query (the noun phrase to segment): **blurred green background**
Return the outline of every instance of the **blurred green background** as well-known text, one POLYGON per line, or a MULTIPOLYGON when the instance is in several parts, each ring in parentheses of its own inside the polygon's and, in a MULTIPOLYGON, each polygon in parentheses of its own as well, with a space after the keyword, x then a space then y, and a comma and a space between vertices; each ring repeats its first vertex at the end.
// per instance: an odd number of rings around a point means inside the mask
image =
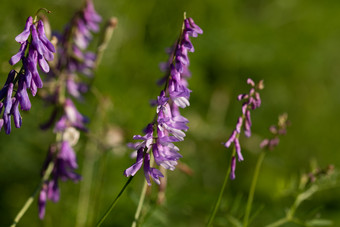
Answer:
MULTIPOLYGON (((155 110, 149 107, 149 99, 155 99, 161 89, 154 84, 162 75, 158 68, 159 63, 168 59, 164 48, 171 46, 178 36, 185 11, 204 30, 204 34, 192 40, 196 51, 190 54, 192 77, 189 81, 191 91, 191 106, 181 113, 190 120, 186 141, 177 144, 183 156, 182 161, 191 168, 194 173, 190 176, 177 169, 168 173, 168 182, 165 206, 154 205, 158 185, 153 183, 153 192, 146 202, 148 212, 144 219, 144 226, 204 226, 218 194, 229 163, 230 152, 222 144, 229 136, 241 111, 241 103, 236 100, 237 95, 249 91, 245 80, 250 77, 257 81, 264 78, 265 88, 261 93, 262 106, 252 113, 253 126, 251 139, 241 138, 245 161, 237 164, 236 180, 229 183, 214 226, 232 226, 227 220, 230 213, 239 218, 244 214, 244 203, 249 189, 259 150, 258 145, 262 139, 269 136, 268 126, 276 123, 279 114, 287 112, 292 124, 276 149, 267 155, 261 171, 252 212, 259 211, 250 226, 264 226, 284 216, 285 210, 293 201, 293 196, 282 196, 282 191, 287 183, 298 179, 301 173, 310 172, 310 162, 316 162, 322 167, 332 164, 339 169, 340 159, 339 146, 340 82, 340 2, 336 0, 323 1, 309 0, 270 0, 150 1, 117 0, 113 1, 95 0, 95 7, 105 20, 113 16, 119 18, 118 26, 104 55, 102 63, 97 71, 94 86, 105 98, 104 107, 97 112, 98 102, 91 93, 86 98, 88 102, 76 104, 83 113, 91 118, 91 134, 100 137, 99 146, 88 145, 85 134, 76 148, 80 167, 79 174, 89 169, 83 163, 89 160, 93 165, 93 180, 85 179, 80 183, 60 182, 61 200, 56 204, 48 202, 45 220, 39 221, 36 201, 17 226, 76 226, 78 209, 79 191, 85 182, 92 182, 89 219, 96 223, 126 181, 122 171, 134 162, 129 157, 130 150, 123 147, 152 120, 155 110), (86 159, 84 153, 88 147, 90 158, 86 159), (109 146, 116 139, 113 149, 109 146)), ((0 139, 0 226, 9 226, 16 214, 39 182, 40 170, 49 145, 55 139, 52 131, 40 131, 38 125, 46 120, 51 112, 40 99, 32 99, 32 110, 23 114, 23 125, 21 129, 14 129, 9 137, 1 130, 0 139)), ((54 12, 48 16, 52 29, 60 32, 83 2, 60 0, 11 1, 3 0, 0 9, 0 80, 2 84, 11 68, 7 61, 18 51, 19 46, 13 38, 22 31, 26 18, 43 6, 54 12)), ((333 226, 340 226, 340 194, 338 185, 332 189, 318 193, 298 210, 297 216, 303 219, 317 216, 335 221, 333 226)), ((143 182, 144 175, 139 172, 103 226, 129 226, 132 221, 143 182)), ((284 226, 298 226, 293 223, 284 226)))

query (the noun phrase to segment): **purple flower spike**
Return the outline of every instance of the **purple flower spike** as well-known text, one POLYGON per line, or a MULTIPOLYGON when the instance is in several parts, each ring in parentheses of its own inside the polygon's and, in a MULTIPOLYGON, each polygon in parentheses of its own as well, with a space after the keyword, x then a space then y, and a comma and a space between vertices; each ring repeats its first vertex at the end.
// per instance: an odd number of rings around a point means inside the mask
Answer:
MULTIPOLYGON (((240 162, 244 160, 243 156, 241 152, 241 146, 239 140, 239 136, 241 133, 242 125, 244 129, 244 134, 247 138, 251 136, 251 124, 252 126, 250 110, 253 110, 259 107, 261 102, 257 90, 261 90, 263 87, 263 81, 260 81, 258 85, 255 84, 253 80, 249 78, 246 82, 252 86, 248 94, 242 94, 238 95, 238 100, 243 101, 242 108, 242 115, 238 119, 236 126, 231 135, 227 141, 224 145, 227 149, 234 143, 234 148, 236 153, 238 157, 238 161, 240 162)), ((231 179, 235 179, 235 168, 236 170, 235 156, 233 156, 231 166, 231 176, 230 174, 231 179)), ((269 142, 265 141, 262 146, 266 146, 269 142)))
POLYGON ((169 60, 165 63, 161 65, 161 70, 166 71, 167 75, 159 81, 167 85, 160 93, 156 100, 152 101, 152 105, 157 105, 155 120, 149 125, 145 136, 134 136, 133 139, 143 140, 129 146, 138 152, 136 163, 124 171, 124 175, 129 176, 134 175, 141 167, 144 162, 144 172, 147 183, 151 185, 150 176, 158 184, 160 184, 160 177, 164 176, 158 169, 150 167, 150 154, 152 154, 157 165, 170 170, 174 170, 178 162, 182 155, 178 153, 179 148, 172 143, 183 141, 186 135, 185 133, 188 129, 187 125, 188 121, 185 117, 181 116, 179 109, 184 108, 190 105, 189 99, 191 91, 188 87, 187 78, 191 75, 188 69, 189 63, 188 52, 193 52, 194 48, 189 37, 195 37, 203 32, 193 21, 191 18, 184 20, 184 28, 181 36, 170 52, 169 60))

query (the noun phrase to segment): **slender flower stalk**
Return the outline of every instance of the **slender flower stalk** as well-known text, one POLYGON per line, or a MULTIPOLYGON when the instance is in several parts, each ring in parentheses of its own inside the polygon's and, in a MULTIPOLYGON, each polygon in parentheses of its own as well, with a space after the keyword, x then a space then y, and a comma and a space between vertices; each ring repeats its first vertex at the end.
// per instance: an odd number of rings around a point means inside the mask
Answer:
POLYGON ((132 138, 143 141, 128 145, 136 151, 132 154, 136 157, 136 163, 124 171, 124 175, 130 178, 115 200, 98 223, 97 226, 101 225, 112 210, 121 194, 122 194, 132 178, 137 172, 143 166, 146 181, 142 191, 139 203, 132 226, 138 223, 139 217, 143 204, 147 186, 152 184, 150 178, 158 184, 160 184, 160 179, 163 175, 160 170, 152 167, 153 159, 157 165, 160 165, 166 169, 174 170, 178 159, 182 156, 178 153, 179 148, 174 145, 173 142, 183 141, 185 136, 184 132, 189 128, 185 125, 189 120, 180 115, 179 108, 184 108, 190 105, 189 101, 190 91, 187 87, 187 78, 191 75, 188 69, 189 63, 188 52, 194 52, 193 46, 189 37, 196 37, 204 32, 194 22, 192 18, 184 18, 184 21, 180 36, 170 54, 170 59, 167 64, 162 64, 161 69, 166 71, 166 75, 160 80, 160 84, 165 84, 163 89, 158 97, 156 101, 152 101, 152 104, 156 105, 157 109, 155 117, 153 121, 147 125, 144 136, 136 135, 132 138))
POLYGON ((222 185, 218 198, 208 220, 207 225, 208 227, 212 225, 214 219, 221 202, 226 185, 229 177, 233 180, 235 179, 236 161, 236 154, 237 154, 239 162, 244 160, 243 156, 241 152, 241 148, 239 140, 239 135, 240 137, 242 126, 244 129, 244 133, 246 137, 251 137, 251 126, 252 124, 250 115, 250 111, 260 107, 261 103, 260 95, 258 91, 263 89, 264 85, 262 79, 257 85, 253 80, 249 78, 247 80, 247 84, 251 85, 252 88, 250 89, 249 93, 245 94, 241 94, 237 97, 239 101, 243 101, 242 108, 242 115, 238 119, 236 126, 231 135, 227 141, 224 146, 228 148, 233 144, 234 144, 232 151, 230 164, 228 167, 227 174, 222 185))
POLYGON ((165 169, 174 170, 177 162, 182 156, 179 152, 179 148, 172 143, 176 142, 183 141, 186 134, 183 132, 188 130, 188 120, 180 114, 179 108, 184 108, 190 105, 189 99, 191 90, 188 89, 188 85, 187 78, 190 77, 188 52, 194 52, 194 48, 189 37, 196 37, 204 31, 195 24, 192 18, 187 18, 184 13, 184 20, 180 36, 172 49, 168 62, 161 64, 161 69, 167 73, 159 82, 159 84, 165 83, 164 88, 153 104, 157 106, 156 115, 153 121, 147 125, 144 136, 136 135, 132 139, 143 141, 128 145, 135 150, 136 163, 123 172, 126 177, 135 175, 139 169, 143 166, 146 182, 143 187, 137 210, 136 209, 135 218, 132 224, 133 227, 137 225, 144 201, 147 185, 151 186, 151 179, 160 185, 160 178, 164 176, 159 169, 151 167, 150 161, 152 156, 155 163, 165 169))
MULTIPOLYGON (((287 209, 285 217, 282 218, 266 226, 267 227, 277 227, 291 222, 296 223, 303 226, 310 226, 307 221, 303 221, 296 217, 295 216, 296 211, 303 202, 311 198, 315 193, 324 189, 327 189, 334 186, 334 183, 331 178, 335 179, 338 177, 336 173, 334 165, 328 165, 325 169, 317 168, 313 170, 313 171, 307 174, 302 175, 298 188, 299 192, 296 197, 292 205, 287 209)), ((316 219, 312 220, 313 221, 318 222, 323 224, 323 226, 328 226, 332 225, 332 222, 328 220, 316 219)))
MULTIPOLYGON (((249 78, 246 82, 252 87, 249 92, 250 93, 245 94, 241 94, 237 97, 239 101, 243 101, 242 108, 242 115, 238 119, 236 126, 231 135, 225 144, 224 144, 227 149, 234 143, 233 149, 235 149, 239 162, 244 160, 243 156, 241 152, 241 148, 239 140, 239 135, 240 137, 242 126, 244 129, 244 134, 247 138, 251 136, 251 126, 252 124, 250 110, 254 110, 259 107, 260 107, 261 103, 260 95, 258 91, 264 88, 262 79, 258 84, 255 84, 253 80, 249 78)), ((234 155, 233 153, 231 163, 231 170, 230 177, 233 181, 235 179, 236 161, 235 153, 234 155)))
POLYGON ((249 218, 250 214, 256 186, 260 170, 264 159, 266 154, 265 150, 272 150, 278 145, 279 141, 279 136, 284 135, 286 134, 287 126, 289 126, 288 116, 286 113, 279 116, 277 125, 272 125, 269 129, 273 137, 269 139, 265 139, 260 143, 260 147, 264 150, 260 153, 260 155, 257 161, 254 173, 252 180, 251 186, 248 197, 245 214, 243 222, 243 227, 247 227, 249 223, 249 218))
POLYGON ((46 61, 52 61, 54 56, 52 54, 56 52, 53 45, 46 36, 44 28, 44 24, 42 20, 34 19, 30 16, 27 20, 25 26, 24 31, 14 38, 20 45, 19 52, 12 56, 9 62, 12 65, 16 65, 20 60, 22 65, 20 71, 11 70, 3 87, 0 91, 0 115, 2 112, 2 117, 0 120, 0 130, 4 127, 6 135, 11 133, 11 118, 13 117, 15 127, 20 128, 22 124, 22 118, 19 109, 19 104, 21 110, 26 111, 31 110, 31 103, 26 89, 30 89, 32 95, 35 96, 38 88, 42 88, 43 84, 38 71, 38 64, 43 73, 48 73, 50 69, 49 65, 46 61))
POLYGON ((145 178, 148 184, 151 185, 150 177, 158 184, 160 184, 160 177, 164 176, 159 170, 150 166, 150 156, 153 155, 156 164, 170 170, 174 170, 178 160, 183 156, 178 153, 179 149, 173 142, 183 141, 186 134, 183 132, 188 130, 188 120, 180 114, 179 108, 184 108, 190 105, 189 100, 191 90, 188 89, 188 84, 187 79, 190 75, 188 68, 189 64, 188 52, 195 52, 189 37, 196 37, 204 32, 194 22, 192 18, 184 18, 183 27, 179 38, 174 46, 170 55, 170 59, 167 64, 163 64, 162 69, 166 71, 166 75, 160 82, 165 84, 163 89, 157 99, 153 104, 157 106, 156 116, 152 122, 147 125, 144 136, 136 135, 132 139, 143 141, 128 145, 135 150, 136 163, 123 172, 126 177, 135 175, 139 169, 143 166, 145 178))

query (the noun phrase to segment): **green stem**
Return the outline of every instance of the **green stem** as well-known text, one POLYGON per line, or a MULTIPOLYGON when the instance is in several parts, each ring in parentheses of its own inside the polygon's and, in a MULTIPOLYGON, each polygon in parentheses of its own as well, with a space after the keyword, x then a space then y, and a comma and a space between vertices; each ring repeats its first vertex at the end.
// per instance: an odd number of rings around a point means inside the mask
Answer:
POLYGON ((273 223, 266 226, 267 227, 277 227, 282 225, 288 222, 289 222, 289 218, 288 220, 287 217, 283 217, 285 218, 280 219, 273 223))
POLYGON ((50 162, 40 182, 38 186, 34 192, 28 199, 24 205, 18 213, 15 218, 11 226, 9 227, 14 227, 16 226, 27 211, 31 205, 33 203, 34 199, 39 192, 43 184, 49 177, 54 167, 54 162, 50 162))
POLYGON ((148 187, 146 180, 144 182, 143 189, 142 189, 138 205, 134 218, 134 220, 131 226, 134 227, 136 227, 138 223, 141 211, 143 206, 146 193, 147 189, 147 185, 148 187))
POLYGON ((78 202, 78 209, 76 221, 76 227, 86 226, 85 225, 89 217, 89 211, 90 197, 91 187, 93 179, 93 174, 95 159, 94 151, 97 151, 97 147, 94 143, 93 141, 89 141, 86 145, 85 149, 85 152, 83 164, 84 167, 82 171, 83 180, 80 189, 79 197, 78 202))
POLYGON ((96 227, 102 226, 101 225, 104 221, 115 206, 121 196, 131 181, 132 181, 133 177, 132 175, 127 181, 120 192, 119 193, 115 199, 112 203, 109 208, 97 224, 96 227))
MULTIPOLYGON (((231 163, 229 162, 228 168, 226 173, 224 181, 220 191, 219 196, 216 202, 213 210, 209 218, 207 225, 207 227, 211 226, 216 214, 223 196, 226 185, 230 176, 230 173, 231 163)), ((236 152, 235 147, 233 149, 232 157, 234 156, 236 152)))
POLYGON ((262 151, 257 161, 256 168, 255 166, 255 171, 253 177, 251 187, 249 192, 247 204, 244 218, 243 227, 247 227, 248 226, 249 218, 251 210, 253 200, 256 186, 260 170, 262 164, 266 153, 262 151))

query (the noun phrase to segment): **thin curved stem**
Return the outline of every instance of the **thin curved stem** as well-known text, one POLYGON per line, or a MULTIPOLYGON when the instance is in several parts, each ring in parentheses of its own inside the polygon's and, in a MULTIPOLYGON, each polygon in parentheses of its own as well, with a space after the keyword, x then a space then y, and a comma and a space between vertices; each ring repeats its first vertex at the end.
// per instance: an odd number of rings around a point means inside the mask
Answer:
POLYGON ((102 226, 101 225, 104 221, 115 206, 121 196, 125 190, 126 188, 132 180, 133 178, 133 176, 131 176, 127 181, 120 192, 119 193, 108 209, 97 224, 96 227, 102 226))
POLYGON ((34 192, 27 200, 24 205, 18 213, 15 218, 11 226, 9 227, 14 227, 16 226, 27 211, 31 205, 33 203, 34 199, 40 190, 43 184, 49 177, 54 167, 54 162, 50 162, 40 182, 38 186, 34 192))
MULTIPOLYGON (((230 161, 228 167, 228 168, 226 173, 224 181, 220 191, 219 196, 216 202, 213 210, 209 218, 207 225, 207 227, 209 227, 211 226, 216 214, 223 196, 226 185, 230 176, 230 170, 231 166, 230 161)), ((235 148, 234 146, 232 156, 234 156, 236 152, 235 148)))
POLYGON ((288 217, 283 217, 285 218, 280 219, 273 223, 266 226, 267 227, 277 227, 282 225, 290 221, 290 220, 286 218, 288 217))
POLYGON ((253 177, 251 187, 249 192, 247 204, 244 218, 243 227, 247 227, 248 226, 249 218, 251 210, 253 200, 256 186, 260 170, 262 164, 266 153, 262 151, 257 161, 256 168, 255 166, 255 171, 253 177))
POLYGON ((138 223, 141 211, 143 206, 146 193, 147 189, 147 185, 148 187, 146 180, 145 180, 143 185, 143 189, 142 189, 138 205, 134 218, 134 220, 131 226, 134 227, 136 227, 138 223))

